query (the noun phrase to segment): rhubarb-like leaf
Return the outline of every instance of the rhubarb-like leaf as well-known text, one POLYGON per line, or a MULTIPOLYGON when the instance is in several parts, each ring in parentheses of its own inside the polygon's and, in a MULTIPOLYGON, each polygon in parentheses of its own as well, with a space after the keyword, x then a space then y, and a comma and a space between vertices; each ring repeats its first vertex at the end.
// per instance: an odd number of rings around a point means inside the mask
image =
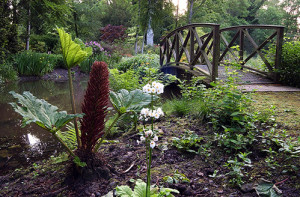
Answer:
POLYGON ((62 28, 57 28, 58 33, 59 33, 62 50, 63 54, 63 58, 66 66, 68 67, 66 68, 71 68, 79 64, 87 58, 92 54, 92 48, 90 47, 85 47, 81 40, 77 39, 74 42, 71 37, 70 34, 66 33, 62 28))
POLYGON ((23 92, 23 95, 11 91, 10 94, 12 94, 14 98, 18 99, 18 103, 13 103, 15 102, 10 103, 14 110, 18 113, 23 117, 22 126, 25 126, 31 123, 35 123, 39 126, 51 132, 55 132, 60 129, 69 122, 76 117, 83 117, 83 114, 69 114, 65 111, 56 111, 59 109, 55 106, 50 104, 46 101, 42 99, 38 99, 29 92, 27 91, 23 92))
POLYGON ((276 185, 269 181, 262 179, 261 179, 255 188, 257 195, 263 197, 280 197, 281 192, 282 193, 276 186, 276 185))
MULTIPOLYGON (((112 91, 110 93, 110 100, 116 110, 120 113, 124 113, 128 111, 133 111, 138 112, 145 106, 149 105, 151 102, 151 95, 148 94, 138 89, 131 91, 130 92, 124 89, 121 89, 118 94, 112 91)), ((157 97, 153 95, 154 99, 157 98, 157 97)))

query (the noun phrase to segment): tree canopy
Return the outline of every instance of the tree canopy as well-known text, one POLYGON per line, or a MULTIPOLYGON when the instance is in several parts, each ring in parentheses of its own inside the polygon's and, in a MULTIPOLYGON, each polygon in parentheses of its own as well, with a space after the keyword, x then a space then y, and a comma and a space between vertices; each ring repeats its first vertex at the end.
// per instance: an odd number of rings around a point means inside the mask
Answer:
POLYGON ((184 14, 177 16, 175 6, 171 0, 69 0, 0 0, 1 48, 0 58, 2 59, 9 54, 16 53, 21 50, 27 49, 38 50, 42 52, 53 51, 58 43, 57 36, 55 32, 56 26, 63 27, 73 35, 80 38, 84 41, 89 41, 93 40, 100 41, 101 34, 100 29, 109 24, 115 26, 122 25, 128 29, 135 29, 137 35, 143 36, 149 28, 153 29, 154 37, 154 43, 158 43, 161 37, 176 27, 190 23, 217 23, 224 27, 237 25, 258 24, 264 24, 285 25, 286 35, 292 38, 299 36, 299 32, 300 4, 299 0, 286 0, 282 1, 276 0, 188 0, 186 5, 187 9, 184 14))

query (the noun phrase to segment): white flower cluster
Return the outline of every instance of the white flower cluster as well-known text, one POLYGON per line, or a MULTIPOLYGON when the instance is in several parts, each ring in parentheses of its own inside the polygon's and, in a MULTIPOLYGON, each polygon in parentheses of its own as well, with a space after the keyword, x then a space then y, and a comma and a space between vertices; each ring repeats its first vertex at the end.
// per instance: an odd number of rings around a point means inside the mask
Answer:
POLYGON ((154 148, 156 144, 155 142, 159 141, 158 140, 158 136, 154 134, 155 133, 151 130, 147 130, 149 131, 144 131, 143 137, 142 135, 140 138, 140 140, 137 140, 138 145, 139 144, 143 142, 147 139, 151 140, 150 141, 150 147, 153 149, 154 148))
POLYGON ((157 119, 161 116, 164 116, 164 113, 161 108, 159 108, 155 110, 151 110, 148 108, 143 108, 141 111, 140 116, 140 120, 144 120, 147 121, 149 117, 150 118, 154 118, 157 119))
POLYGON ((145 85, 143 88, 143 92, 150 94, 162 94, 164 90, 164 85, 158 82, 154 82, 156 81, 153 82, 150 84, 145 85))

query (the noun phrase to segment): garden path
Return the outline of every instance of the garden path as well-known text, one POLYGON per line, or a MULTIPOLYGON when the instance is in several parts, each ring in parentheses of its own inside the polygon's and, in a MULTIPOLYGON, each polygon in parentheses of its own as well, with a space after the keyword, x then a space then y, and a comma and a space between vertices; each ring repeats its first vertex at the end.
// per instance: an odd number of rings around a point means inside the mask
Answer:
MULTIPOLYGON (((271 79, 265 77, 260 74, 250 71, 246 69, 242 70, 229 68, 228 71, 230 72, 234 70, 238 73, 237 75, 240 79, 240 84, 239 88, 246 92, 254 90, 258 91, 267 92, 276 92, 283 91, 281 92, 292 91, 300 91, 300 88, 292 87, 279 84, 275 84, 271 79)), ((225 67, 223 66, 219 66, 218 69, 218 78, 222 80, 226 80, 227 76, 228 76, 225 71, 225 67)), ((207 66, 205 65, 196 65, 196 67, 198 67, 202 69, 207 70, 207 66)))

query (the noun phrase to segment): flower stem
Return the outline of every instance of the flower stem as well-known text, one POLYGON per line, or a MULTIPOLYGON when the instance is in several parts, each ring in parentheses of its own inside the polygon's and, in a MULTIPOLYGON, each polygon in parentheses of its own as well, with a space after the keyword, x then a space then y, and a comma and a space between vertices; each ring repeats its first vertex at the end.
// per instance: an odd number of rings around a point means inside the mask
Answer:
MULTIPOLYGON (((146 197, 150 197, 150 193, 151 177, 151 169, 152 153, 152 148, 150 146, 150 141, 148 138, 146 146, 149 151, 146 152, 149 153, 148 156, 147 174, 147 178, 146 193, 146 197)), ((151 121, 151 129, 153 133, 154 131, 153 132, 154 127, 154 119, 152 116, 151 121)), ((151 94, 151 109, 153 112, 153 94, 151 94)))
MULTIPOLYGON (((76 114, 75 102, 73 86, 72 79, 71 70, 72 69, 68 68, 68 72, 69 84, 70 94, 72 109, 72 113, 75 114, 76 114)), ((81 142, 79 132, 77 121, 77 118, 74 119, 74 124, 75 128, 76 136, 78 147, 79 149, 81 146, 81 142)))
MULTIPOLYGON (((150 197, 150 193, 151 177, 151 169, 152 153, 152 148, 149 146, 148 145, 149 153, 148 163, 147 170, 147 180, 146 193, 146 197, 150 197)), ((150 143, 149 144, 150 146, 150 143)))

